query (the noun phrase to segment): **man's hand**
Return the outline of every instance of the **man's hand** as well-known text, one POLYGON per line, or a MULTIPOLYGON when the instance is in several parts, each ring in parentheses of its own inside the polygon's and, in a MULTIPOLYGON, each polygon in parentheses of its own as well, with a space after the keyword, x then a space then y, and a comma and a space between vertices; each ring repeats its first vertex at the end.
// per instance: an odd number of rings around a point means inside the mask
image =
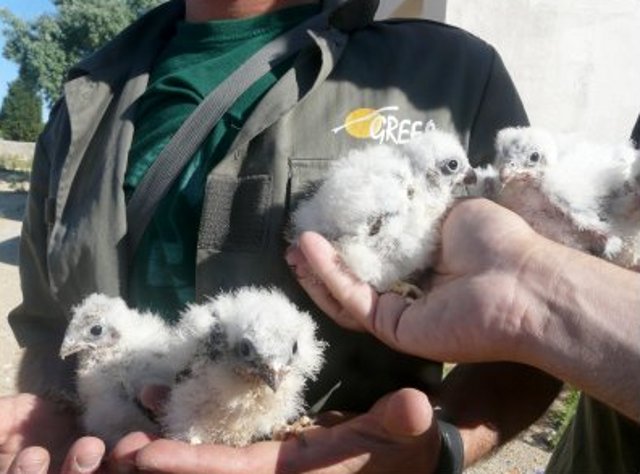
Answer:
MULTIPOLYGON (((74 418, 57 410, 56 406, 31 395, 22 395, 0 399, 0 426, 1 472, 12 474, 59 472, 66 474, 116 472, 132 472, 136 469, 158 473, 197 474, 246 472, 253 474, 288 472, 331 473, 418 472, 433 472, 437 462, 440 448, 440 437, 429 400, 423 393, 412 389, 405 389, 384 397, 368 413, 352 417, 336 412, 320 415, 319 424, 284 442, 262 442, 240 449, 217 445, 192 446, 178 441, 154 440, 142 433, 133 433, 122 439, 106 459, 103 441, 90 437, 79 438, 74 418)), ((152 407, 162 397, 162 390, 151 387, 142 394, 143 402, 152 407)))
POLYGON ((444 223, 440 258, 425 297, 412 302, 394 293, 377 294, 370 286, 357 280, 342 266, 333 247, 318 234, 306 233, 299 238, 299 246, 288 251, 287 260, 303 287, 321 309, 345 327, 369 331, 390 346, 407 353, 431 359, 467 362, 513 359, 518 355, 518 338, 531 300, 518 283, 518 277, 528 264, 529 255, 537 251, 548 242, 536 234, 520 217, 488 200, 474 199, 462 201, 453 208, 444 223))
POLYGON ((181 474, 248 473, 254 474, 289 473, 297 472, 331 474, 390 472, 398 473, 433 472, 438 458, 440 447, 440 438, 429 401, 423 393, 410 389, 404 389, 382 398, 368 413, 348 419, 339 413, 326 414, 331 426, 314 427, 285 442, 261 442, 239 449, 218 445, 190 445, 176 441, 162 440, 153 442, 141 449, 136 456, 136 465, 145 472, 181 474))
MULTIPOLYGON (((18 472, 35 473, 46 472, 49 465, 55 473, 60 469, 65 460, 65 456, 74 442, 80 437, 74 414, 53 403, 29 394, 21 394, 16 396, 0 398, 0 472, 18 472)), ((83 441, 80 452, 75 451, 68 460, 65 472, 95 472, 104 454, 104 443, 94 438, 83 441)))
MULTIPOLYGON (((0 398, 0 473, 17 474, 39 474, 49 472, 67 474, 88 474, 106 472, 105 445, 100 439, 92 437, 81 437, 75 414, 54 403, 29 394, 21 394, 14 396, 0 398)), ((151 441, 149 437, 141 433, 135 433, 121 440, 108 458, 108 465, 123 467, 133 467, 133 457, 138 449, 151 441)))

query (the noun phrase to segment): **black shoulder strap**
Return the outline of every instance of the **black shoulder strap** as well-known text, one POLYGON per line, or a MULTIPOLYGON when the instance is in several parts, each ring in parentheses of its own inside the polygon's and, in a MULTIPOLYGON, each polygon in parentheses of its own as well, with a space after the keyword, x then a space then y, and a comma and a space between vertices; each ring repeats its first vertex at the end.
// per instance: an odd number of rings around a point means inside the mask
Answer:
POLYGON ((265 45, 215 88, 190 115, 160 153, 135 189, 127 205, 128 243, 129 256, 133 256, 137 248, 158 204, 194 154, 223 115, 248 88, 267 73, 277 64, 285 60, 310 44, 313 40, 308 31, 328 27, 328 12, 323 12, 302 23, 265 45))

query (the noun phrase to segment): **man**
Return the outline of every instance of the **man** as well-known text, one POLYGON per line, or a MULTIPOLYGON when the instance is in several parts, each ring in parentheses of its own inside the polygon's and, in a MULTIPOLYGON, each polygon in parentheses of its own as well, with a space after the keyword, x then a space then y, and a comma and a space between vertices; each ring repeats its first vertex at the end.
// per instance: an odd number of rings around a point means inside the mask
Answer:
MULTIPOLYGON (((53 111, 51 121, 39 141, 21 247, 21 267, 24 301, 10 316, 14 332, 27 351, 21 370, 21 388, 51 398, 72 391, 72 365, 64 365, 56 356, 70 307, 92 292, 122 295, 140 307, 151 307, 162 298, 160 308, 170 314, 190 299, 199 300, 222 289, 250 284, 277 285, 302 304, 311 306, 285 264, 283 234, 288 210, 308 183, 319 179, 330 160, 372 141, 397 143, 431 125, 457 133, 475 164, 490 159, 496 129, 527 123, 521 102, 495 50, 460 30, 427 22, 372 23, 376 0, 327 0, 300 14, 307 1, 189 0, 170 2, 149 13, 103 49, 71 70, 63 99, 53 111), (225 45, 234 39, 234 28, 273 31, 297 15, 308 17, 322 10, 328 23, 311 31, 313 44, 248 88, 216 127, 161 203, 133 257, 128 255, 126 202, 174 130, 162 128, 171 117, 140 133, 165 104, 184 119, 216 84, 208 79, 224 67, 251 56, 245 42, 228 52, 225 45), (220 60, 209 70, 202 47, 220 60), (192 58, 204 68, 182 74, 192 58), (210 35, 231 34, 211 47, 210 35), (183 34, 201 26, 206 30, 183 34)), ((513 364, 461 365, 440 385, 441 366, 386 349, 371 338, 347 333, 319 316, 321 337, 331 343, 327 365, 307 398, 317 401, 339 381, 343 386, 333 394, 325 408, 364 412, 361 416, 333 415, 333 426, 316 430, 307 437, 311 450, 300 450, 295 441, 249 447, 254 465, 270 467, 275 456, 292 470, 429 472, 435 469, 461 470, 538 418, 559 390, 559 383, 538 371, 513 364), (442 438, 426 393, 442 407, 440 413, 459 428, 442 438), (396 392, 404 386, 419 389, 396 392), (455 446, 461 439, 465 452, 455 446)), ((3 400, 4 470, 64 463, 64 471, 96 472, 105 448, 96 438, 78 438, 71 419, 55 411, 51 401, 25 396, 3 400), (58 446, 30 435, 34 422, 41 427, 37 435, 46 435, 48 423, 65 423, 67 435, 57 437, 58 446), (37 442, 49 451, 26 448, 37 442)), ((181 443, 163 442, 150 462, 174 461, 173 471, 207 472, 189 462, 219 456, 220 446, 202 446, 196 459, 181 443)), ((117 445, 111 458, 122 467, 147 439, 136 434, 117 445)))

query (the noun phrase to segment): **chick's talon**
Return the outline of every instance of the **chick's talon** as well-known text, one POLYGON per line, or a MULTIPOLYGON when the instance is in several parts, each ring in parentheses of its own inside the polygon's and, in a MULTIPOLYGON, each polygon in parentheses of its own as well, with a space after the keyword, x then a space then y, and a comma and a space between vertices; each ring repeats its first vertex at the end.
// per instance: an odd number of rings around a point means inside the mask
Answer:
POLYGON ((409 302, 422 298, 424 296, 424 292, 418 287, 410 283, 403 281, 397 281, 390 287, 389 291, 396 293, 405 298, 409 302))
POLYGON ((306 415, 304 415, 292 423, 274 428, 272 435, 272 440, 279 441, 285 441, 294 438, 300 438, 304 441, 304 430, 314 425, 314 420, 306 415))

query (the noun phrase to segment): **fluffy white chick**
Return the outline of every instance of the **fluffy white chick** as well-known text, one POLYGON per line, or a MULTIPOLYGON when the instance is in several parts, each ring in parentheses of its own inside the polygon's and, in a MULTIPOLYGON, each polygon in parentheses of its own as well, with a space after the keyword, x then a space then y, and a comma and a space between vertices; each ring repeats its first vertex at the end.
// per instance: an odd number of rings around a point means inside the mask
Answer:
POLYGON ((635 150, 635 157, 623 186, 612 193, 607 212, 616 233, 620 238, 621 245, 617 252, 612 252, 612 260, 616 263, 636 270, 640 269, 640 151, 635 150))
POLYGON ((474 169, 476 176, 475 182, 468 183, 465 187, 467 192, 467 195, 471 197, 482 197, 496 201, 502 187, 497 169, 493 165, 489 164, 484 166, 475 168, 474 169))
POLYGON ((190 309, 209 317, 208 328, 200 338, 199 347, 189 366, 179 377, 172 389, 161 420, 165 436, 193 443, 220 443, 236 446, 244 446, 256 440, 270 436, 304 413, 303 393, 306 383, 317 375, 322 365, 324 344, 315 337, 316 326, 309 314, 299 310, 280 292, 274 289, 246 287, 231 293, 223 293, 203 304, 190 309))
POLYGON ((546 130, 528 127, 502 129, 496 137, 496 163, 502 185, 496 201, 520 215, 538 232, 557 242, 594 254, 610 258, 618 251, 618 238, 614 235, 607 210, 613 191, 621 187, 630 166, 630 157, 623 147, 592 143, 568 136, 555 136, 546 130))
POLYGON ((472 175, 467 156, 459 142, 452 134, 430 129, 403 145, 376 144, 354 151, 334 162, 328 174, 311 196, 302 200, 292 214, 291 227, 293 242, 304 231, 318 232, 333 243, 346 266, 361 280, 369 283, 379 291, 387 291, 398 283, 429 267, 432 263, 433 255, 440 241, 440 225, 444 215, 453 202, 455 188, 472 175))
POLYGON ((159 428, 136 398, 145 384, 170 384, 186 362, 186 355, 173 350, 177 344, 170 327, 158 316, 151 313, 141 313, 128 307, 122 299, 101 294, 92 294, 72 310, 72 316, 59 353, 62 358, 78 352, 77 388, 83 411, 82 419, 86 432, 100 437, 108 446, 112 446, 123 436, 132 431, 159 432, 159 428))
POLYGON ((613 193, 608 211, 613 218, 614 224, 619 231, 626 235, 637 235, 640 231, 640 151, 634 150, 633 162, 629 169, 624 182, 622 186, 613 193))

